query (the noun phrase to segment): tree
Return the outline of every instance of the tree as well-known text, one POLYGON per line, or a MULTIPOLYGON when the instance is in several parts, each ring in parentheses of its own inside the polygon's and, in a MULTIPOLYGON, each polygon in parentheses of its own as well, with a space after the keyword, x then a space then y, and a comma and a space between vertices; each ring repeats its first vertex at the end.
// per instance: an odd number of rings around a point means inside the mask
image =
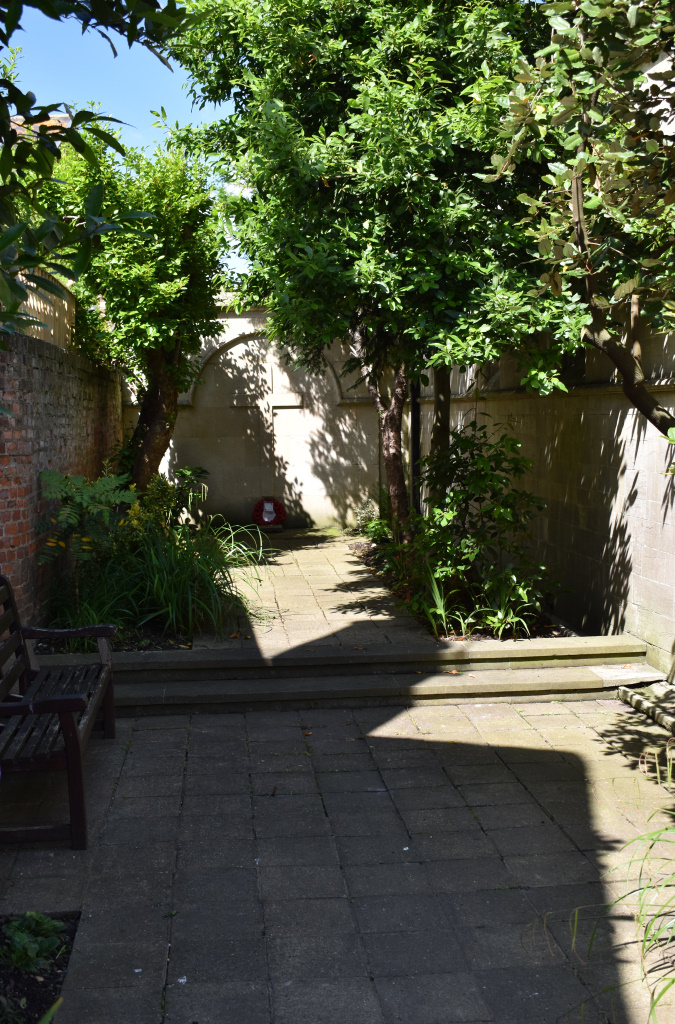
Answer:
MULTIPOLYGON (((383 0, 311 0, 300 5, 284 0, 259 5, 246 0, 194 0, 201 20, 172 50, 193 75, 197 95, 204 101, 234 99, 235 115, 201 132, 198 143, 217 156, 223 178, 244 188, 228 200, 239 243, 254 263, 243 283, 243 301, 263 301, 269 306, 269 330, 308 370, 320 369, 325 350, 337 338, 348 338, 351 356, 345 370, 357 370, 378 409, 388 490, 395 519, 405 525, 408 503, 400 431, 409 380, 419 378, 434 350, 448 363, 489 356, 501 345, 519 345, 534 383, 555 387, 554 361, 529 340, 533 320, 549 322, 553 307, 544 301, 538 312, 518 310, 527 329, 500 334, 499 294, 504 275, 515 274, 526 254, 518 195, 532 172, 523 164, 513 181, 493 185, 477 179, 494 140, 502 109, 483 106, 481 129, 489 145, 474 139, 471 85, 477 77, 502 81, 516 72, 521 55, 544 44, 537 4, 512 0, 467 0, 437 4, 383 0), (458 318, 485 306, 487 296, 493 300, 493 332, 468 328, 469 344, 457 328, 458 318)), ((536 281, 527 269, 517 271, 531 288, 536 281)))
POLYGON ((71 148, 93 163, 96 155, 80 129, 84 128, 108 145, 121 149, 119 142, 98 124, 99 114, 81 110, 69 120, 53 116, 64 111, 63 105, 37 105, 35 95, 18 87, 11 40, 20 29, 23 7, 32 7, 53 20, 72 18, 81 22, 83 32, 91 28, 105 37, 115 51, 110 35, 116 35, 149 48, 163 60, 157 49, 186 21, 186 11, 171 0, 95 0, 29 0, 25 3, 3 0, 0 4, 0 179, 0 330, 9 331, 20 329, 30 317, 18 311, 29 291, 38 288, 62 294, 60 287, 34 272, 40 267, 69 278, 76 277, 86 264, 92 239, 103 227, 102 219, 84 208, 79 219, 62 220, 38 200, 43 183, 51 178, 64 147, 71 148))
POLYGON ((536 187, 520 196, 529 213, 529 233, 546 265, 538 292, 556 295, 572 287, 582 300, 585 316, 579 340, 607 354, 621 376, 624 392, 633 405, 664 435, 675 426, 675 418, 646 387, 641 364, 640 320, 661 328, 675 315, 671 296, 675 282, 673 218, 675 207, 675 72, 673 61, 675 14, 671 0, 568 0, 544 5, 550 28, 550 43, 531 61, 523 60, 510 95, 510 115, 493 159, 494 171, 485 179, 496 183, 516 173, 520 162, 536 160, 547 166, 536 187))
POLYGON ((198 367, 190 357, 198 353, 203 338, 218 336, 221 328, 217 315, 216 300, 220 285, 220 247, 207 166, 198 157, 188 157, 182 147, 170 139, 150 158, 140 151, 129 150, 123 162, 102 152, 95 168, 77 156, 64 157, 60 174, 67 181, 64 186, 51 185, 55 202, 64 217, 95 199, 97 213, 108 221, 118 220, 120 208, 146 211, 142 230, 103 233, 94 247, 90 262, 74 289, 79 301, 75 341, 97 360, 121 367, 139 393, 140 415, 125 453, 134 483, 143 491, 157 470, 173 433, 178 409, 178 395, 195 379, 198 367))

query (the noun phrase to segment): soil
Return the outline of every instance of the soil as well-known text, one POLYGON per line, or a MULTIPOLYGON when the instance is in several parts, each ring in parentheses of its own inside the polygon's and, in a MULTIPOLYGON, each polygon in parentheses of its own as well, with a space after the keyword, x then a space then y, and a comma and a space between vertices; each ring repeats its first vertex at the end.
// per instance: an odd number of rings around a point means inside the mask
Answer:
MULTIPOLYGON (((63 915, 51 915, 53 919, 63 921, 66 930, 62 933, 63 949, 47 969, 34 973, 9 967, 0 961, 0 996, 8 1001, 9 1009, 0 1002, 0 1020, 6 1020, 12 1024, 36 1024, 57 1000, 64 980, 79 920, 79 914, 67 914, 63 915)), ((0 918, 0 950, 2 946, 2 925, 18 918, 14 917, 0 918)))
MULTIPOLYGON (((350 550, 385 584, 396 598, 396 580, 383 571, 383 559, 376 545, 369 541, 357 541, 349 545, 350 550)), ((553 623, 542 615, 542 619, 533 626, 530 632, 530 638, 537 639, 550 637, 555 638, 574 636, 579 635, 560 623, 553 623)), ((497 639, 493 633, 474 631, 470 635, 450 634, 436 638, 440 641, 465 641, 478 642, 497 639)), ((433 632, 427 618, 422 614, 416 614, 409 609, 407 610, 431 633, 433 632)))
MULTIPOLYGON (((134 634, 115 637, 111 641, 111 646, 114 652, 130 652, 159 651, 192 648, 192 638, 171 634, 164 634, 159 631, 154 631, 150 628, 143 627, 134 634)), ((95 652, 97 649, 95 641, 56 641, 40 641, 35 644, 35 652, 37 656, 84 651, 95 652)))

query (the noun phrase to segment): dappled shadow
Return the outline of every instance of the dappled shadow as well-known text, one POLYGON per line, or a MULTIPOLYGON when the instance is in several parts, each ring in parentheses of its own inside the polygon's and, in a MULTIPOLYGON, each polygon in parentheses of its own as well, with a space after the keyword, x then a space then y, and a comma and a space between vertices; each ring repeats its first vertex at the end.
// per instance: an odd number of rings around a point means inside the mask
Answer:
POLYGON ((543 561, 561 577, 562 589, 555 606, 561 617, 588 634, 623 632, 632 567, 631 530, 626 514, 636 499, 638 472, 627 474, 626 443, 622 436, 627 410, 612 409, 609 401, 607 410, 599 414, 582 409, 578 418, 568 415, 558 420, 555 435, 545 444, 543 465, 536 463, 530 480, 547 501, 544 531, 536 524, 535 529, 543 543, 543 561), (546 478, 566 483, 556 486, 547 494, 546 478))
POLYGON ((263 497, 273 496, 282 501, 287 511, 287 521, 294 526, 312 526, 312 518, 305 508, 303 485, 287 458, 275 447, 276 403, 285 400, 274 392, 273 368, 266 359, 270 343, 261 336, 236 339, 213 352, 203 366, 200 380, 191 393, 191 404, 181 405, 171 445, 168 470, 187 465, 201 465, 209 471, 206 513, 223 514, 234 523, 250 523, 254 504, 263 497))
POLYGON ((284 503, 289 528, 309 527, 320 521, 346 523, 354 509, 379 482, 379 452, 377 418, 370 399, 361 394, 344 397, 336 369, 328 363, 324 373, 310 374, 296 368, 263 337, 249 335, 235 339, 212 352, 202 368, 201 379, 182 403, 169 454, 163 468, 170 470, 183 465, 202 465, 210 472, 207 512, 220 512, 235 523, 250 522, 253 505, 263 496, 273 496, 284 503))
POLYGON ((532 471, 518 484, 543 498, 547 508, 532 521, 528 545, 531 556, 549 568, 559 588, 553 602, 556 614, 575 629, 588 634, 621 632, 625 627, 633 564, 631 511, 639 495, 640 474, 625 437, 629 406, 612 392, 598 396, 581 387, 573 389, 570 395, 541 398, 511 393, 506 408, 503 395, 485 392, 479 397, 453 397, 453 416, 459 421, 474 416, 477 405, 479 421, 486 414, 491 425, 508 421, 508 429, 522 444, 522 453, 532 461, 532 471))
POLYGON ((363 386, 354 391, 339 378, 340 354, 336 345, 331 365, 327 365, 323 374, 308 374, 304 371, 287 367, 286 371, 292 386, 303 394, 303 407, 312 416, 312 425, 306 440, 307 457, 311 465, 311 473, 318 483, 329 504, 334 519, 343 527, 353 516, 355 508, 377 489, 379 481, 379 439, 377 419, 374 407, 363 386))
POLYGON ((662 509, 662 518, 664 525, 675 505, 675 445, 669 444, 666 449, 664 459, 664 473, 667 479, 661 503, 662 509))

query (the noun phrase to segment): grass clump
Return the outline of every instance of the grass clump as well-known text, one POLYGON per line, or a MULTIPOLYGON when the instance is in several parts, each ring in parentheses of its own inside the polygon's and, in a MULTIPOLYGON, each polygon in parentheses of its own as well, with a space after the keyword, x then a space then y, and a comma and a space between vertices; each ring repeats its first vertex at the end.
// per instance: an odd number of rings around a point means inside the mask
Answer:
POLYGON ((42 552, 41 561, 61 560, 52 620, 55 625, 65 627, 97 622, 114 623, 125 636, 147 627, 157 632, 189 636, 203 627, 221 634, 236 615, 248 609, 245 588, 253 582, 251 572, 262 558, 262 536, 256 528, 235 528, 219 516, 202 516, 198 503, 204 496, 203 469, 185 470, 175 483, 160 475, 153 478, 145 494, 138 496, 125 475, 106 474, 94 482, 53 473, 43 474, 46 497, 58 500, 56 511, 45 526, 49 534, 42 552))

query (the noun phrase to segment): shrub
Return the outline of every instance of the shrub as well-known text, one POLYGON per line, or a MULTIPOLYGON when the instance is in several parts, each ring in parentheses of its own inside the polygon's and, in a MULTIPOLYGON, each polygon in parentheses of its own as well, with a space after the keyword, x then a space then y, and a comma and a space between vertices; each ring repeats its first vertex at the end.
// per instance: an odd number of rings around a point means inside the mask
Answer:
POLYGON ((378 516, 378 512, 372 499, 367 497, 354 511, 356 523, 355 529, 357 533, 366 533, 369 526, 378 516))
POLYGON ((530 521, 545 505, 539 497, 513 485, 531 466, 520 453, 520 443, 505 432, 489 432, 487 426, 473 421, 462 429, 451 431, 451 446, 423 462, 423 481, 435 500, 425 515, 412 514, 409 523, 413 541, 404 544, 392 538, 382 546, 388 570, 397 582, 398 593, 414 611, 425 613, 437 635, 450 629, 463 636, 478 628, 488 630, 497 636, 527 634, 543 610, 547 580, 546 568, 529 559, 523 545, 530 521))
POLYGON ((176 471, 176 481, 170 481, 162 474, 156 474, 151 480, 140 501, 130 509, 130 520, 137 525, 150 521, 160 528, 175 527, 184 522, 195 522, 200 518, 198 505, 205 498, 207 489, 204 479, 209 473, 201 467, 186 467, 176 471))
POLYGON ((66 928, 63 923, 36 912, 27 912, 23 916, 4 925, 2 929, 5 941, 0 947, 0 959, 8 966, 22 970, 36 973, 49 967, 51 957, 58 954, 63 947, 62 934, 66 928))
MULTIPOLYGON (((194 522, 198 495, 204 495, 201 479, 205 472, 198 468, 185 471, 175 484, 158 475, 153 479, 144 496, 125 488, 126 476, 105 477, 93 482, 51 474, 47 481, 49 496, 62 500, 52 522, 80 522, 81 494, 106 494, 108 505, 101 498, 96 528, 86 533, 86 557, 79 556, 83 546, 58 544, 64 563, 52 616, 58 626, 75 626, 95 622, 115 623, 122 633, 132 633, 146 624, 159 631, 190 635, 203 626, 221 632, 234 614, 248 606, 243 590, 250 581, 246 572, 261 560, 262 539, 258 529, 233 528, 219 516, 194 522), (67 511, 75 503, 75 516, 67 511)), ((44 550, 42 561, 53 558, 49 537, 44 550)))

